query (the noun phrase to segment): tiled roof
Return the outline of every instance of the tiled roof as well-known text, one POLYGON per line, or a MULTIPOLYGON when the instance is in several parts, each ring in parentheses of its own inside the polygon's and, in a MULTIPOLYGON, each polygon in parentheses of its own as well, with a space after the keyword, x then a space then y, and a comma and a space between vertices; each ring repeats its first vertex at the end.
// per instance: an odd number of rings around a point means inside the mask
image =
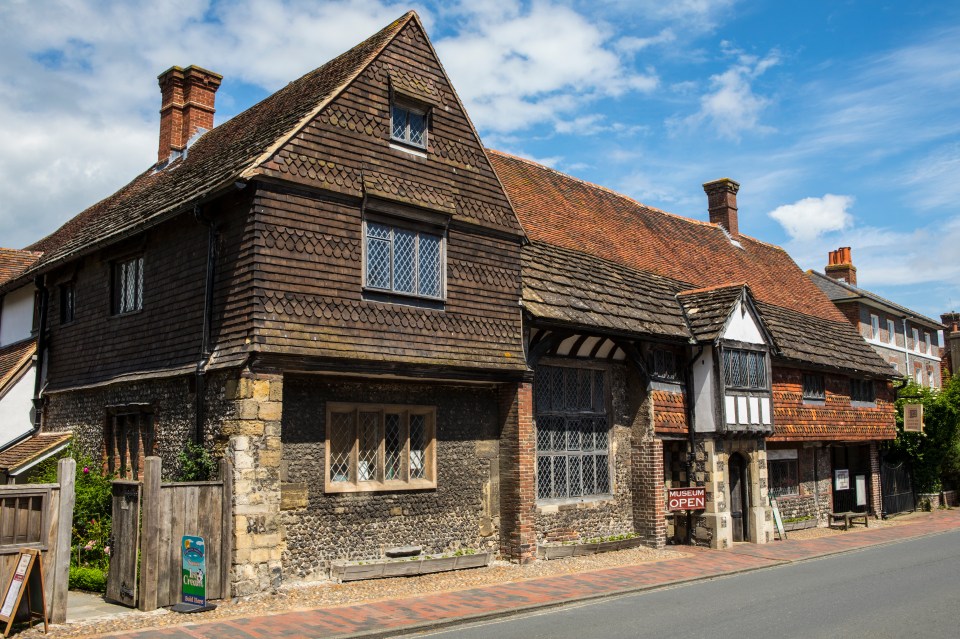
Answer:
POLYGON ((0 348, 0 396, 4 393, 7 387, 12 381, 18 377, 18 373, 22 368, 33 356, 36 350, 36 341, 33 339, 29 339, 0 348))
POLYGON ((873 375, 889 377, 899 377, 894 368, 879 356, 862 338, 856 329, 846 320, 836 321, 812 316, 774 305, 760 302, 756 306, 767 328, 774 336, 775 343, 782 357, 800 362, 805 362, 836 369, 851 369, 873 375))
POLYGON ((783 249, 743 235, 738 236, 740 247, 734 245, 724 230, 715 225, 667 213, 644 205, 626 196, 563 174, 533 162, 490 150, 490 158, 530 239, 585 252, 640 270, 691 283, 697 287, 727 285, 737 282, 747 282, 756 299, 816 316, 843 321, 843 317, 833 304, 823 296, 783 249))
POLYGON ((674 296, 675 291, 686 285, 659 276, 630 269, 616 263, 575 251, 537 242, 533 242, 523 250, 523 303, 527 311, 539 318, 585 327, 595 327, 619 332, 687 338, 689 334, 674 296))
POLYGON ((925 316, 865 289, 836 280, 826 275, 809 269, 806 273, 810 278, 823 292, 827 297, 836 303, 841 303, 857 301, 861 301, 868 306, 877 305, 902 314, 920 323, 924 323, 935 329, 945 328, 943 324, 939 321, 925 316))
POLYGON ((689 326, 691 331, 698 341, 713 341, 718 337, 724 326, 734 304, 744 292, 745 284, 733 284, 727 286, 713 287, 684 291, 678 294, 677 298, 683 308, 689 326))
POLYGON ((365 41, 283 88, 259 103, 206 133, 191 146, 185 159, 175 161, 161 171, 154 171, 152 167, 114 194, 79 214, 53 233, 28 248, 45 252, 35 267, 40 267, 93 248, 110 239, 132 232, 177 213, 190 202, 213 191, 229 186, 237 179, 250 176, 249 171, 259 165, 263 156, 299 129, 367 66, 416 14, 410 12, 365 41))
POLYGON ((35 262, 39 259, 41 253, 32 251, 4 248, 0 248, 0 285, 25 271, 35 262))
MULTIPOLYGON (((653 274, 678 285, 673 294, 686 290, 689 295, 708 289, 717 291, 716 296, 730 295, 747 285, 782 357, 812 364, 882 376, 893 376, 893 370, 861 337, 827 297, 811 281, 783 249, 740 234, 737 247, 721 227, 653 209, 603 187, 590 184, 529 161, 491 150, 490 159, 532 244, 525 248, 524 277, 537 276, 539 283, 524 286, 524 305, 530 292, 545 289, 555 294, 547 305, 532 299, 539 313, 560 320, 566 315, 578 323, 590 319, 598 323, 596 309, 570 310, 557 300, 571 284, 553 272, 558 264, 547 259, 545 245, 578 253, 581 267, 575 286, 583 293, 603 288, 606 275, 588 266, 583 254, 601 258, 604 264, 618 264, 639 288, 626 291, 622 274, 616 294, 627 301, 638 293, 653 274)), ((623 316, 632 311, 618 310, 612 322, 624 322, 623 316)), ((725 301, 716 298, 718 308, 725 301)), ((679 310, 676 298, 671 304, 679 310)), ((564 268, 578 267, 577 262, 564 268)))
POLYGON ((62 433, 39 433, 8 448, 0 453, 0 470, 8 473, 13 474, 29 464, 41 461, 61 448, 72 439, 72 432, 62 433))

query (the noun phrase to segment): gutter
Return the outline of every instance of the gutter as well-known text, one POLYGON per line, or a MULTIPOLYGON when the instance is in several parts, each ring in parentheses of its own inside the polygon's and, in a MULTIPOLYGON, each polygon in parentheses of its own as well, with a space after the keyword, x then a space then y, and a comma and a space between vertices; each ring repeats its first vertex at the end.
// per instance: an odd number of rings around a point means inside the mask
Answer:
POLYGON ((205 277, 204 309, 202 323, 202 334, 200 354, 195 371, 195 419, 194 442, 201 446, 203 442, 203 431, 206 417, 205 402, 206 389, 205 370, 210 360, 212 353, 211 344, 211 335, 213 308, 213 301, 217 254, 217 247, 219 239, 219 227, 215 222, 203 214, 200 203, 195 203, 193 210, 193 214, 198 223, 206 227, 208 231, 207 265, 205 277))
POLYGON ((31 435, 38 433, 42 427, 43 404, 42 392, 44 387, 43 383, 46 371, 44 367, 45 353, 47 346, 47 330, 49 299, 49 293, 45 284, 45 275, 37 275, 34 281, 36 289, 40 292, 39 307, 38 336, 37 340, 35 382, 33 402, 34 408, 34 426, 31 435))

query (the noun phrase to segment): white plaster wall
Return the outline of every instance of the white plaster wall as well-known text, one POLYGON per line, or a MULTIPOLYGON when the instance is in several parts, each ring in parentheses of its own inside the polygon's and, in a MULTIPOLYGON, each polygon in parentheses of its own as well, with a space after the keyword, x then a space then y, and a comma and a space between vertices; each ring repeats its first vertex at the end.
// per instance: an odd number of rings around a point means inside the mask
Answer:
POLYGON ((33 320, 34 286, 31 284, 12 291, 3 297, 0 319, 0 347, 8 345, 29 338, 31 334, 33 320))
POLYGON ((759 326, 752 313, 748 310, 744 313, 745 308, 742 301, 738 301, 729 318, 722 337, 725 339, 754 344, 766 344, 759 326))
POLYGON ((0 399, 0 448, 33 429, 31 418, 32 399, 34 387, 35 365, 30 365, 18 381, 14 383, 0 399))
POLYGON ((716 432, 715 413, 715 396, 714 387, 715 381, 713 350, 710 346, 706 346, 700 357, 694 364, 693 371, 695 418, 695 432, 716 432))

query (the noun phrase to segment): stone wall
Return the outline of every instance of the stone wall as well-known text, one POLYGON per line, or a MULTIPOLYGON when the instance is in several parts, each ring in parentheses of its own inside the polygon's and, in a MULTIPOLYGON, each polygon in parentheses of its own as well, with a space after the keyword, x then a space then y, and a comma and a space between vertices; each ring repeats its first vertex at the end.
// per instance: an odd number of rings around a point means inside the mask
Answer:
POLYGON ((730 514, 729 460, 734 453, 740 453, 747 461, 748 500, 749 504, 742 516, 747 520, 747 541, 754 543, 767 543, 773 539, 773 527, 772 512, 768 501, 767 466, 765 442, 758 438, 713 438, 698 442, 697 455, 697 480, 705 482, 707 507, 705 513, 697 518, 695 537, 698 544, 707 544, 713 548, 727 548, 733 544, 732 522, 730 514))
POLYGON ((284 381, 282 433, 284 509, 281 514, 285 543, 282 559, 285 579, 292 581, 326 577, 330 561, 337 559, 360 560, 382 558, 386 548, 409 545, 421 546, 427 554, 466 548, 497 550, 499 546, 499 517, 496 495, 500 479, 498 405, 497 390, 492 386, 447 385, 391 382, 364 383, 311 376, 287 375, 284 381), (325 493, 325 435, 326 405, 328 401, 359 403, 427 405, 436 406, 436 444, 437 488, 426 490, 382 492, 325 493))
POLYGON ((798 449, 799 494, 795 496, 781 496, 776 500, 784 522, 791 519, 811 519, 817 522, 825 522, 827 513, 831 511, 832 496, 831 487, 831 479, 832 475, 829 451, 818 444, 814 446, 797 444, 796 446, 778 446, 778 448, 794 448, 798 449))

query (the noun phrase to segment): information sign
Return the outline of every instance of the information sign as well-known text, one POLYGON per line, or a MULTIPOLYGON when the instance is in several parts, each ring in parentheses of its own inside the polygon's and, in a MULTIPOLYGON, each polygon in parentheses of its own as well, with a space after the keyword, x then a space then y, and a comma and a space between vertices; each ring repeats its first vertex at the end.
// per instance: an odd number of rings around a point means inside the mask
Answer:
POLYGON ((849 490, 850 486, 849 469, 835 469, 835 490, 849 490))
POLYGON ((43 621, 45 633, 47 629, 47 620, 42 570, 39 551, 35 549, 22 549, 13 574, 4 593, 0 607, 0 624, 7 624, 2 636, 8 637, 15 621, 28 621, 31 627, 35 621, 43 621))
POLYGON ((688 510, 704 510, 706 494, 705 487, 690 487, 686 488, 668 488, 668 510, 672 512, 688 510))
POLYGON ((205 545, 202 537, 192 536, 182 536, 182 603, 203 607, 206 606, 205 588, 206 578, 205 545))
POLYGON ((923 404, 904 404, 904 422, 903 426, 905 432, 923 432, 923 404))

